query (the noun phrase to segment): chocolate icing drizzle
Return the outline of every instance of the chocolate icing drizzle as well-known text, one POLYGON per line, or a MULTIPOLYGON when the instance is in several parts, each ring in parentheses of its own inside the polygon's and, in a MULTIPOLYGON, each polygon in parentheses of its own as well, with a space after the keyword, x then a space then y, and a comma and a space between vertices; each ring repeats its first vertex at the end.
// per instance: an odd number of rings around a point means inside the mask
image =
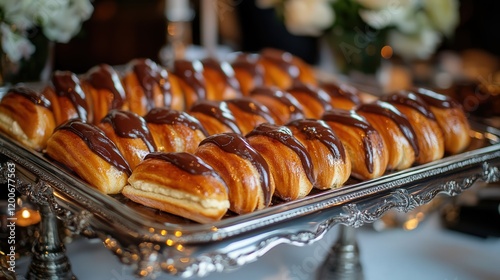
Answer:
POLYGON ((155 107, 154 100, 154 89, 157 85, 161 91, 164 98, 164 107, 171 107, 172 100, 171 85, 168 78, 168 72, 164 69, 158 66, 156 63, 149 59, 137 59, 132 61, 131 67, 139 82, 145 94, 147 103, 147 111, 155 107))
POLYGON ((357 107, 356 111, 361 111, 375 114, 384 116, 391 119, 398 126, 400 130, 411 145, 417 158, 419 154, 419 148, 417 139, 417 135, 414 130, 406 116, 401 113, 397 108, 390 104, 386 102, 377 100, 377 101, 367 104, 363 104, 357 107))
POLYGON ((329 94, 322 89, 320 88, 314 87, 312 86, 296 80, 293 84, 287 91, 293 94, 294 92, 303 93, 304 93, 312 97, 319 102, 324 109, 326 111, 330 110, 333 108, 331 104, 331 98, 329 94))
POLYGON ((43 95, 41 93, 29 88, 22 86, 15 86, 11 88, 10 88, 6 95, 6 96, 12 94, 17 94, 22 96, 26 98, 36 105, 38 105, 46 108, 51 110, 52 109, 52 105, 50 101, 43 95))
POLYGON ((338 97, 345 98, 349 100, 356 105, 363 103, 360 101, 357 90, 354 88, 343 84, 339 86, 333 83, 325 83, 321 85, 321 88, 331 96, 334 97, 338 97))
POLYGON ((208 133, 198 120, 192 116, 185 112, 167 108, 163 107, 157 107, 159 108, 154 108, 148 112, 144 118, 148 123, 161 124, 168 124, 172 125, 179 124, 186 126, 194 130, 200 130, 207 137, 208 133))
POLYGON ((183 60, 179 59, 174 62, 173 73, 175 74, 181 79, 188 85, 192 87, 199 100, 202 99, 206 99, 206 90, 204 78, 202 73, 203 69, 203 66, 200 61, 195 61, 183 60))
POLYGON ((201 61, 204 67, 205 68, 209 68, 214 70, 218 72, 225 80, 228 85, 232 88, 238 91, 240 90, 240 86, 234 75, 234 71, 231 65, 226 62, 222 61, 218 61, 213 58, 207 58, 201 61))
POLYGON ((256 54, 243 53, 238 55, 231 65, 232 65, 233 69, 239 69, 243 70, 248 73, 253 79, 255 85, 259 86, 264 84, 264 68, 258 62, 259 56, 256 54))
POLYGON ((264 195, 264 201, 265 205, 269 205, 271 200, 270 179, 270 174, 268 165, 262 155, 255 150, 242 135, 235 133, 223 133, 210 136, 201 141, 200 146, 201 146, 207 143, 212 143, 227 153, 231 153, 250 161, 257 170, 260 176, 261 187, 264 195))
POLYGON ((140 138, 146 145, 149 151, 152 152, 156 151, 156 146, 150 131, 145 120, 145 119, 134 113, 129 111, 123 111, 114 109, 110 111, 101 121, 103 123, 107 123, 111 124, 116 134, 120 137, 135 139, 140 138))
POLYGON ((276 87, 257 87, 250 92, 250 96, 260 95, 264 96, 268 96, 274 98, 287 107, 290 113, 289 119, 292 120, 304 118, 304 114, 302 109, 302 105, 299 102, 294 96, 287 92, 285 92, 276 87))
POLYGON ((288 74, 293 79, 299 78, 300 71, 297 66, 293 64, 293 56, 291 53, 279 50, 278 49, 266 48, 261 51, 261 57, 271 62, 288 74))
POLYGON ((351 126, 359 129, 363 131, 362 140, 365 151, 365 162, 368 172, 371 173, 373 172, 374 157, 373 145, 368 136, 373 133, 378 133, 365 119, 354 111, 350 110, 350 111, 335 109, 329 111, 324 113, 322 120, 329 122, 339 123, 345 125, 351 126))
POLYGON ((234 116, 227 106, 227 103, 223 102, 212 101, 206 100, 200 100, 191 106, 190 112, 198 112, 203 114, 214 118, 229 128, 236 133, 242 133, 239 127, 236 122, 236 120, 234 116))
POLYGON ((306 139, 311 140, 317 139, 325 146, 327 147, 335 158, 345 160, 346 158, 345 149, 343 149, 343 145, 340 140, 335 133, 323 120, 309 119, 302 119, 296 120, 290 122, 284 125, 295 127, 302 133, 306 136, 306 139))
POLYGON ((448 96, 441 94, 438 93, 428 89, 421 88, 417 88, 412 91, 415 93, 421 98, 429 105, 434 107, 447 109, 452 108, 461 108, 461 106, 459 102, 452 98, 448 96))
POLYGON ((52 80, 56 94, 61 97, 63 96, 68 98, 72 103, 75 108, 80 119, 87 122, 87 118, 89 109, 88 105, 86 101, 86 96, 81 87, 78 77, 73 73, 69 71, 55 71, 52 80))
POLYGON ((241 97, 239 98, 222 101, 226 103, 231 104, 235 106, 241 110, 248 113, 260 116, 270 123, 273 123, 274 121, 267 107, 266 107, 260 103, 253 99, 248 97, 241 97))
POLYGON ((293 136, 292 131, 288 127, 284 126, 280 126, 273 124, 268 123, 264 123, 259 125, 253 130, 246 135, 247 138, 254 136, 260 135, 264 136, 269 137, 278 141, 289 148, 293 150, 299 157, 301 161, 302 165, 307 177, 313 185, 315 183, 312 163, 312 160, 309 155, 306 148, 293 136))
POLYGON ((168 162, 182 170, 190 174, 195 175, 201 175, 214 176, 220 179, 220 177, 211 166, 210 166, 201 159, 193 154, 185 152, 172 152, 168 153, 162 152, 153 152, 145 156, 144 160, 151 159, 156 159, 168 162))
POLYGON ((388 102, 392 104, 397 104, 407 106, 416 110, 427 118, 432 120, 436 120, 435 115, 431 111, 428 105, 419 97, 415 93, 408 91, 402 90, 395 93, 382 97, 380 100, 388 102))
POLYGON ((100 89, 104 89, 109 91, 114 95, 110 110, 111 109, 121 109, 124 103, 125 98, 125 91, 118 75, 114 69, 110 65, 104 64, 99 65, 95 66, 89 70, 87 78, 88 83, 95 88, 100 89))
POLYGON ((129 165, 113 142, 98 128, 94 125, 80 121, 80 120, 73 119, 58 127, 56 130, 66 130, 72 132, 84 141, 90 149, 110 164, 130 176, 131 174, 131 170, 129 165))

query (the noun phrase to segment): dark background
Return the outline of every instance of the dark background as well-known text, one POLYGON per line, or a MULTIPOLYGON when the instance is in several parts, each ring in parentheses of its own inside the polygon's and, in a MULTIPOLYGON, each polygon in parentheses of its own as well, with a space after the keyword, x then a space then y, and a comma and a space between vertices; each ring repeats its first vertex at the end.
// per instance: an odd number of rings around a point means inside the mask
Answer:
MULTIPOLYGON (((78 73, 82 73, 98 63, 107 63, 113 65, 123 64, 136 57, 147 57, 158 61, 159 50, 166 44, 166 20, 164 16, 164 0, 94 0, 95 9, 91 19, 84 23, 80 34, 69 43, 56 45, 55 64, 55 69, 62 70, 68 70, 78 73)), ((255 7, 253 0, 228 0, 224 5, 218 7, 225 13, 231 13, 237 20, 238 39, 232 38, 231 45, 238 50, 256 52, 265 47, 274 47, 286 50, 303 58, 310 63, 316 63, 318 58, 318 44, 315 38, 294 36, 288 33, 272 10, 262 10, 255 7)), ((441 48, 460 51, 471 48, 481 49, 496 55, 500 55, 500 33, 498 29, 500 25, 500 2, 482 0, 478 1, 468 0, 461 0, 461 21, 453 38, 443 44, 441 48)), ((196 14, 193 23, 192 42, 199 45, 199 18, 196 14)), ((199 10, 199 0, 192 1, 192 5, 195 10, 199 10)))

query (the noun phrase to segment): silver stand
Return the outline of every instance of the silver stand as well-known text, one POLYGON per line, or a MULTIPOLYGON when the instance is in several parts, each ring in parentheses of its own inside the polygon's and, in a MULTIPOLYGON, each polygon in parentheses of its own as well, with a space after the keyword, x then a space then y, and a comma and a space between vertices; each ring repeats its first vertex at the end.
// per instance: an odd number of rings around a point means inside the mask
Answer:
POLYGON ((359 251, 356 239, 356 229, 352 227, 343 225, 340 225, 339 237, 327 256, 325 261, 318 271, 317 279, 320 280, 332 279, 351 280, 359 280, 363 279, 363 275, 359 251))
POLYGON ((41 219, 39 236, 32 248, 32 260, 28 272, 27 279, 76 279, 71 270, 71 266, 68 259, 65 254, 65 248, 59 236, 57 217, 53 208, 49 202, 53 196, 52 189, 46 186, 42 194, 43 199, 30 197, 39 208, 41 219))

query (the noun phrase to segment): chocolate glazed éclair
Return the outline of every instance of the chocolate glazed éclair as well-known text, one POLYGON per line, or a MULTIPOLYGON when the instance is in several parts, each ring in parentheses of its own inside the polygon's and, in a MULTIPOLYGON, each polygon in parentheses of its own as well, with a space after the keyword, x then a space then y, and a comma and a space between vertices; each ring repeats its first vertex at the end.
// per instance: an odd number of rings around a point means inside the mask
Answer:
POLYGON ((335 122, 350 126, 361 130, 365 133, 362 138, 364 148, 366 152, 365 155, 365 162, 367 169, 369 173, 373 173, 374 157, 372 144, 367 135, 378 132, 366 121, 367 120, 353 111, 335 110, 335 109, 327 112, 323 115, 322 120, 327 121, 335 122))
POLYGON ((317 139, 328 148, 334 157, 338 159, 346 160, 346 154, 344 149, 339 149, 342 145, 340 139, 335 135, 333 131, 325 122, 321 120, 311 119, 302 119, 298 120, 294 120, 284 125, 296 127, 299 131, 305 135, 308 140, 317 139))
POLYGON ((46 108, 50 110, 52 110, 52 105, 50 101, 43 95, 41 93, 29 88, 22 86, 16 86, 11 88, 10 88, 6 95, 5 96, 13 94, 17 94, 22 96, 29 100, 36 105, 39 105, 46 108))
POLYGON ((428 105, 419 97, 414 93, 406 90, 402 90, 395 93, 382 97, 381 100, 393 104, 397 104, 404 105, 410 107, 414 109, 423 115, 427 118, 435 121, 436 119, 435 115, 431 111, 428 105))
POLYGON ((159 87, 164 98, 164 107, 170 107, 172 102, 171 89, 171 85, 168 78, 168 72, 164 69, 160 67, 150 59, 141 59, 137 60, 133 64, 132 69, 138 80, 146 96, 147 108, 148 111, 155 107, 154 100, 153 91, 155 86, 159 87))
POLYGON ((88 120, 89 109, 88 104, 86 100, 86 96, 81 87, 79 81, 78 77, 73 73, 69 71, 55 71, 52 80, 54 87, 55 92, 58 96, 63 97, 67 97, 71 102, 75 108, 80 119, 84 121, 88 120))
POLYGON ((147 115, 143 118, 149 123, 160 124, 180 124, 188 127, 194 130, 199 130, 206 136, 208 136, 208 133, 198 120, 192 116, 185 112, 161 107, 155 108, 149 111, 147 115))
POLYGON ((202 100, 195 103, 190 109, 191 112, 198 112, 205 115, 210 116, 214 118, 229 128, 236 133, 242 133, 236 122, 236 119, 227 106, 227 103, 223 102, 212 101, 206 100, 202 100))
POLYGON ((312 161, 305 147, 293 136, 292 131, 288 128, 284 126, 280 126, 268 123, 263 123, 256 127, 256 128, 246 135, 247 138, 257 135, 262 135, 274 139, 278 141, 292 150, 297 154, 301 161, 304 170, 306 175, 310 182, 314 185, 314 175, 313 170, 312 161))
POLYGON ((131 170, 129 165, 113 142, 109 138, 105 136, 103 132, 95 126, 73 119, 58 127, 57 130, 66 130, 72 132, 83 140, 89 148, 114 167, 130 176, 131 174, 131 170))
POLYGON ((206 175, 213 176, 219 178, 221 177, 215 172, 212 167, 202 161, 197 157, 191 153, 183 152, 168 153, 158 152, 148 153, 144 159, 157 159, 168 162, 172 164, 182 170, 190 174, 195 175, 206 175))
POLYGON ((128 111, 112 110, 107 116, 103 118, 101 122, 111 124, 115 132, 119 137, 130 138, 134 139, 139 138, 145 143, 149 151, 152 152, 156 151, 156 146, 150 131, 144 118, 140 117, 136 114, 128 111))
POLYGON ((405 137, 409 142, 413 149, 416 157, 418 157, 419 153, 419 148, 417 139, 417 135, 414 130, 406 116, 404 115, 392 105, 386 102, 380 101, 376 101, 372 103, 363 104, 357 107, 356 111, 361 111, 375 114, 384 116, 389 118, 394 121, 401 131, 405 137))
POLYGON ((110 109, 118 109, 122 107, 126 98, 125 91, 121 83, 120 78, 114 69, 110 66, 106 64, 101 64, 90 69, 87 75, 87 82, 93 87, 97 89, 104 89, 110 91, 113 95, 113 100, 110 109))
POLYGON ((264 158, 253 148, 248 143, 242 135, 234 133, 225 133, 221 134, 217 134, 204 139, 200 144, 200 146, 206 143, 211 143, 228 153, 232 153, 238 155, 238 156, 250 161, 257 170, 260 175, 261 186, 264 196, 264 201, 265 205, 269 205, 271 200, 270 179, 270 174, 268 165, 264 158))

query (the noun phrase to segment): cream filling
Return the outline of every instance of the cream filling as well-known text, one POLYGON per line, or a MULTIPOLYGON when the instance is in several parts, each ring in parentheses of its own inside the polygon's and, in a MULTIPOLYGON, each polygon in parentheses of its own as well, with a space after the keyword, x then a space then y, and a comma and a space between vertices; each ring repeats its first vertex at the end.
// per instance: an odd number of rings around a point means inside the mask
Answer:
POLYGON ((0 122, 2 126, 8 130, 11 135, 17 137, 20 141, 24 143, 29 140, 27 135, 24 132, 18 123, 11 118, 5 115, 0 114, 0 122))
POLYGON ((187 200, 198 204, 204 208, 223 209, 227 209, 229 206, 229 200, 220 200, 207 198, 203 198, 180 191, 170 189, 162 187, 158 187, 157 185, 146 182, 134 182, 136 183, 129 185, 133 188, 137 190, 155 194, 178 200, 187 200))

